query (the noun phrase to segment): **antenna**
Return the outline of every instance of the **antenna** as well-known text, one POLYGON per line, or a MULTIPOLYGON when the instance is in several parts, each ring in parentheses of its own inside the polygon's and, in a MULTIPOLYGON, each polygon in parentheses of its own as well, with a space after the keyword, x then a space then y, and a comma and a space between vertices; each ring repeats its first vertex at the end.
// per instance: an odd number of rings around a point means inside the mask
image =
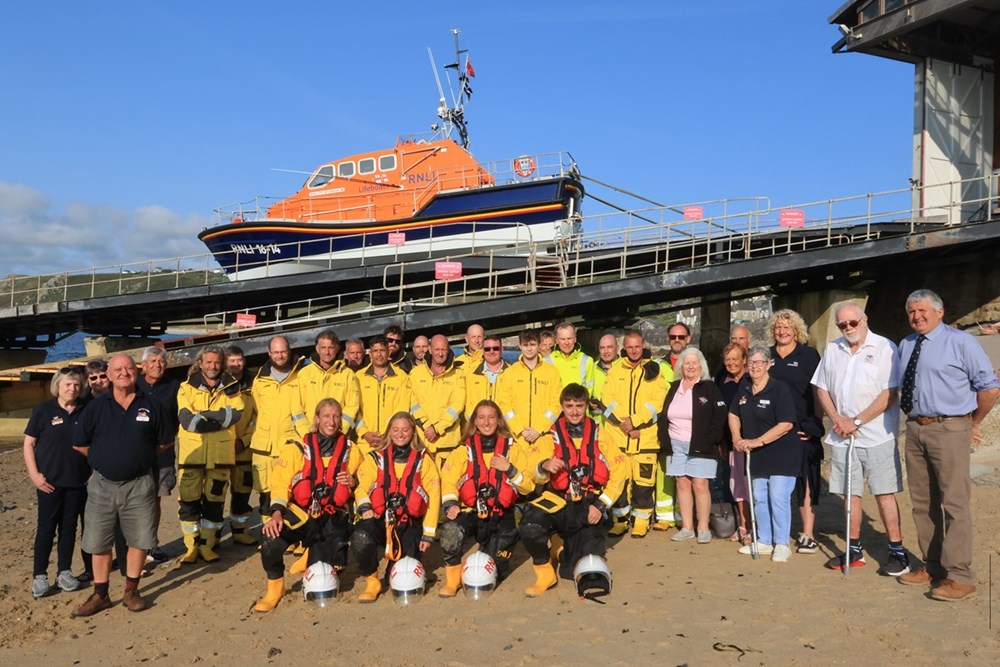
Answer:
POLYGON ((464 96, 471 96, 471 89, 468 84, 466 74, 461 68, 461 55, 468 52, 459 48, 458 36, 461 31, 457 28, 450 29, 455 39, 456 58, 455 62, 444 66, 445 70, 453 69, 458 77, 459 91, 457 99, 449 81, 449 87, 453 103, 449 107, 431 49, 427 49, 439 95, 438 117, 443 121, 442 133, 445 138, 450 138, 452 130, 457 129, 462 147, 467 149, 470 145, 464 114, 464 96))

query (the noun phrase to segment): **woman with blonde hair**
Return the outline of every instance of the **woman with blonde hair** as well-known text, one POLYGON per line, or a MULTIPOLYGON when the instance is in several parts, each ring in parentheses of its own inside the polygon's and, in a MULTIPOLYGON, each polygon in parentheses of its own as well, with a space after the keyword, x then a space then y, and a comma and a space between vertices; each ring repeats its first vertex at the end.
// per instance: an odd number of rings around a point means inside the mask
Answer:
POLYGON ((419 559, 436 538, 441 502, 439 473, 432 457, 425 449, 417 435, 418 429, 412 414, 400 411, 389 420, 382 446, 366 455, 359 469, 356 503, 360 520, 356 525, 351 548, 365 581, 365 589, 358 598, 359 602, 367 603, 374 602, 383 589, 377 573, 382 552, 387 556, 386 579, 395 562, 404 557, 419 559))
POLYGON ((23 454, 29 478, 37 491, 37 528, 34 546, 33 596, 38 599, 52 592, 47 573, 49 558, 58 532, 56 586, 64 591, 78 590, 81 584, 71 571, 78 522, 82 517, 87 497, 86 483, 91 473, 87 458, 72 447, 74 427, 82 411, 81 393, 84 387, 83 372, 76 368, 66 367, 56 372, 50 384, 52 398, 35 407, 24 431, 23 454))
POLYGON ((439 591, 440 597, 454 597, 461 586, 461 561, 466 539, 471 536, 478 542, 479 551, 489 555, 496 563, 498 580, 508 575, 510 555, 518 539, 514 508, 519 496, 530 493, 534 488, 534 482, 526 472, 530 466, 528 454, 515 440, 497 404, 489 400, 482 400, 473 409, 463 433, 462 445, 448 455, 441 472, 442 508, 446 517, 441 529, 441 546, 446 567, 445 584, 439 591))
POLYGON ((770 350, 773 364, 770 370, 770 376, 787 384, 791 391, 796 415, 795 431, 802 445, 802 469, 796 483, 796 491, 802 524, 802 531, 796 541, 796 553, 812 554, 819 550, 815 537, 815 507, 818 503, 821 483, 820 465, 824 455, 821 441, 824 431, 820 406, 815 402, 811 380, 820 362, 820 354, 808 344, 809 336, 805 321, 797 312, 789 309, 775 311, 769 320, 766 330, 771 346, 770 350))

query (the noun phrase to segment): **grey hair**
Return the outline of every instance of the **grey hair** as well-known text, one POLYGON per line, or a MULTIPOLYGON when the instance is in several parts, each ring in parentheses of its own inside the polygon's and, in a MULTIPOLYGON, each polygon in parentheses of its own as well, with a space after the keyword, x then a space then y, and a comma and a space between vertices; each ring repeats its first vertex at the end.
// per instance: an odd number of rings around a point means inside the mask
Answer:
POLYGON ((751 347, 748 353, 747 359, 755 355, 760 355, 764 361, 769 361, 772 359, 771 350, 765 346, 758 345, 751 347))
POLYGON ((928 301, 935 310, 943 310, 944 306, 943 302, 939 296, 934 292, 928 289, 919 289, 912 292, 907 298, 906 303, 907 307, 911 303, 923 301, 928 301))
POLYGON ((69 367, 58 370, 53 376, 50 385, 50 392, 53 397, 57 397, 58 393, 59 385, 64 378, 69 377, 74 377, 78 382, 80 390, 80 395, 83 396, 84 391, 88 386, 81 367, 69 367))
POLYGON ((153 357, 166 357, 166 351, 162 347, 154 346, 149 346, 144 349, 141 356, 140 362, 144 362, 153 357))
POLYGON ((839 320, 839 314, 844 308, 851 307, 856 308, 860 313, 862 317, 866 316, 866 313, 863 307, 853 302, 849 301, 844 301, 846 302, 841 302, 836 305, 834 312, 835 319, 839 320))
POLYGON ((682 350, 677 356, 676 369, 678 370, 682 367, 684 359, 688 356, 695 356, 698 360, 700 368, 700 380, 709 380, 711 376, 706 358, 702 352, 697 347, 689 346, 682 350))

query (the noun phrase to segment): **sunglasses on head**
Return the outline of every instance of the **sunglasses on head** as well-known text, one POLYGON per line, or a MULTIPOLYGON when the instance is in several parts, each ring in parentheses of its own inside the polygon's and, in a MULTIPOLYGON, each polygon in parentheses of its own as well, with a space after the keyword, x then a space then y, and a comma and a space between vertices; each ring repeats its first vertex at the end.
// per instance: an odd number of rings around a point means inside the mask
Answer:
POLYGON ((862 320, 848 320, 846 321, 837 322, 836 326, 841 330, 844 330, 849 327, 854 328, 858 327, 862 320))

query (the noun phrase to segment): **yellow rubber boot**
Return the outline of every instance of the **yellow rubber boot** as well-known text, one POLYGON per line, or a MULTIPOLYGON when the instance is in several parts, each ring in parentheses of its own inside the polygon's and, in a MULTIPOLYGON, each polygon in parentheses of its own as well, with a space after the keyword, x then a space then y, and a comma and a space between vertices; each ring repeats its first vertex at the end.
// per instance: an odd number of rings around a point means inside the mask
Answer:
POLYGON ((197 522, 181 521, 181 527, 183 542, 186 549, 185 553, 180 557, 179 561, 184 564, 193 564, 197 562, 198 554, 198 536, 199 530, 197 522))
POLYGON ((282 578, 267 581, 267 591, 264 597, 255 605, 254 610, 258 612, 268 612, 273 610, 278 604, 285 593, 284 579, 282 578))
POLYGON ((365 590, 358 596, 358 602, 363 603, 373 603, 381 592, 381 582, 376 572, 368 576, 364 577, 365 581, 365 590))
POLYGON ((627 519, 619 519, 617 517, 608 532, 608 536, 616 537, 621 536, 628 532, 629 526, 627 519))
POLYGON ((445 573, 445 584, 439 589, 438 596, 444 598, 450 598, 456 596, 458 591, 462 585, 461 572, 462 574, 462 564, 451 566, 446 566, 445 573))
POLYGON ((216 537, 219 529, 217 524, 207 521, 203 519, 199 527, 199 541, 198 554, 205 562, 214 562, 219 560, 219 556, 214 550, 216 543, 216 537))
POLYGON ((249 524, 251 519, 251 515, 230 515, 230 523, 233 542, 238 544, 247 545, 258 545, 257 540, 249 533, 249 524))
POLYGON ((558 567, 559 557, 563 550, 563 539, 557 534, 553 534, 550 538, 550 559, 554 567, 558 567))
POLYGON ((548 590, 554 587, 557 583, 557 579, 555 571, 550 562, 545 564, 533 566, 536 576, 536 580, 534 584, 525 589, 525 595, 529 597, 536 597, 540 596, 548 590))
POLYGON ((305 549, 297 560, 293 562, 289 569, 289 574, 301 574, 305 572, 308 567, 307 559, 308 561, 309 550, 305 549))
POLYGON ((648 534, 650 526, 649 518, 634 517, 631 534, 631 538, 643 538, 648 534))

